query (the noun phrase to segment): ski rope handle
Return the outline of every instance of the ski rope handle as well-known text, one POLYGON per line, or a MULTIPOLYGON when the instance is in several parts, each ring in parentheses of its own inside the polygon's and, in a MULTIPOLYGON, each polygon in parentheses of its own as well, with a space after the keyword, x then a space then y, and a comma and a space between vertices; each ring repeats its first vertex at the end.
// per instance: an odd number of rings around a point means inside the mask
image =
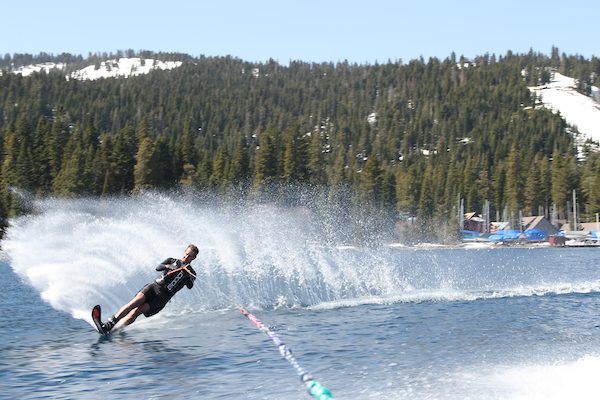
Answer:
POLYGON ((241 313, 245 316, 260 330, 267 334, 272 341, 277 346, 282 357, 288 361, 294 368, 298 374, 303 384, 305 385, 308 392, 314 399, 321 400, 326 400, 333 399, 333 396, 330 390, 322 385, 312 377, 313 376, 301 367, 292 353, 292 350, 271 330, 262 323, 257 317, 245 310, 242 306, 238 306, 241 313))
POLYGON ((165 274, 165 276, 169 276, 179 271, 184 270, 190 275, 195 278, 197 278, 196 275, 191 272, 186 268, 191 265, 189 264, 190 263, 186 264, 181 267, 171 270, 165 274))

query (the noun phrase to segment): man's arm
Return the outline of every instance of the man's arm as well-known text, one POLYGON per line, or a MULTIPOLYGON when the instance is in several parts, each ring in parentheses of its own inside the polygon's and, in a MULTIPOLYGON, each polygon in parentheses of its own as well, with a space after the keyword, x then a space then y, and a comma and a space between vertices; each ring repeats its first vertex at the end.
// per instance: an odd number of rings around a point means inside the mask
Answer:
POLYGON ((156 271, 164 271, 165 269, 169 270, 173 269, 169 266, 172 264, 177 260, 173 258, 167 258, 160 264, 156 267, 156 271))
POLYGON ((195 270, 191 267, 191 264, 184 268, 187 270, 188 274, 188 279, 186 283, 186 285, 188 289, 192 289, 193 285, 194 285, 194 281, 196 278, 196 274, 195 270))

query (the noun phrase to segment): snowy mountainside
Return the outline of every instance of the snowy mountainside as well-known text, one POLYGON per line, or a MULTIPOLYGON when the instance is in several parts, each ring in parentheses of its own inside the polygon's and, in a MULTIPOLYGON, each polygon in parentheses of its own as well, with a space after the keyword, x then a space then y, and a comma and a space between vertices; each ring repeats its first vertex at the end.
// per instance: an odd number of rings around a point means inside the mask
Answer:
MULTIPOLYGON (((600 143, 600 104, 590 97, 577 92, 575 79, 563 75, 555 71, 550 83, 534 87, 528 89, 539 97, 541 105, 555 112, 559 111, 567 123, 576 127, 581 134, 576 140, 583 143, 587 138, 600 143)), ((170 70, 181 66, 183 61, 162 61, 150 58, 130 57, 132 58, 123 57, 103 61, 69 73, 65 72, 67 79, 88 80, 94 80, 102 78, 119 77, 127 77, 146 74, 154 70, 170 70)), ((52 70, 67 71, 68 65, 64 63, 57 63, 48 62, 39 64, 23 66, 14 69, 10 72, 26 76, 42 71, 48 72, 52 70)), ((376 114, 371 114, 368 118, 370 123, 375 121, 376 114)))
MULTIPOLYGON (((135 57, 133 58, 122 58, 103 61, 96 65, 90 65, 84 68, 74 71, 67 75, 67 79, 88 80, 94 80, 102 78, 117 77, 127 77, 146 74, 154 70, 168 70, 176 68, 182 65, 182 61, 162 61, 154 59, 144 59, 135 57)), ((11 72, 28 76, 35 72, 39 72, 43 71, 48 72, 52 70, 65 70, 67 65, 63 63, 55 63, 47 62, 47 63, 24 66, 17 68, 11 72)))
POLYGON ((82 80, 93 80, 110 77, 127 77, 146 74, 154 70, 168 70, 176 68, 182 65, 182 61, 170 61, 166 62, 152 59, 130 58, 122 58, 111 60, 101 62, 98 69, 96 65, 91 65, 80 70, 74 72, 69 75, 70 78, 82 80))
POLYGON ((583 136, 583 140, 590 139, 596 142, 600 142, 600 104, 590 97, 575 91, 576 84, 575 79, 565 76, 555 71, 553 77, 550 83, 544 85, 528 88, 540 98, 543 106, 555 112, 559 112, 567 123, 576 127, 583 136))
POLYGON ((63 63, 59 63, 47 62, 39 64, 32 65, 22 66, 12 71, 13 73, 20 74, 24 76, 28 76, 36 72, 44 71, 47 73, 53 70, 64 70, 67 65, 63 63))

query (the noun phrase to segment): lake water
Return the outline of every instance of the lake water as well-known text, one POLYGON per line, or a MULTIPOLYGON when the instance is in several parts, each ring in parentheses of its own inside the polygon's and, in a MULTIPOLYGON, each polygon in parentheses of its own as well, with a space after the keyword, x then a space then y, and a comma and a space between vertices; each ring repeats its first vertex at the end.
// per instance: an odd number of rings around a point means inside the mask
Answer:
POLYGON ((355 248, 330 245, 325 235, 300 213, 270 206, 239 209, 223 205, 210 207, 158 195, 132 199, 40 202, 34 215, 14 220, 4 241, 0 271, 0 397, 24 399, 138 398, 153 399, 310 399, 294 370, 280 355, 273 343, 235 308, 242 304, 274 331, 293 349, 299 363, 339 399, 568 399, 596 398, 600 390, 600 282, 599 249, 537 248, 452 249, 371 247, 355 248), (148 319, 142 317, 128 329, 103 339, 92 328, 89 312, 94 303, 102 304, 105 313, 112 313, 157 274, 153 268, 167 256, 179 257, 189 242, 197 243, 202 252, 193 264, 199 276, 193 290, 182 289, 160 314, 148 319))

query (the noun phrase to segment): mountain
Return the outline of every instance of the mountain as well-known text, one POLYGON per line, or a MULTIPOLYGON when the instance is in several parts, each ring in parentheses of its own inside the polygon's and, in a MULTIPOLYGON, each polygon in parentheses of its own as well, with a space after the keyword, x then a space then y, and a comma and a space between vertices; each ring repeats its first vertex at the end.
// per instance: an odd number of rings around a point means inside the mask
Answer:
MULTIPOLYGON (((577 128, 581 135, 576 138, 579 145, 589 139, 600 143, 600 103, 576 90, 576 79, 561 74, 553 71, 551 82, 527 88, 537 95, 540 105, 551 110, 555 113, 559 112, 567 123, 577 128)), ((155 70, 170 70, 181 66, 183 61, 162 61, 155 58, 131 57, 121 57, 98 62, 66 74, 67 79, 86 80, 95 80, 103 78, 120 77, 128 77, 146 74, 155 70)), ((58 62, 45 62, 18 67, 10 72, 26 76, 43 71, 47 73, 53 70, 65 71, 70 64, 58 62)), ((593 88, 598 94, 598 87, 593 88)), ((459 69, 464 66, 457 64, 459 69)), ((374 118, 374 112, 369 118, 374 118)), ((464 67, 469 67, 468 62, 464 67)))
MULTIPOLYGON (((23 189, 38 196, 103 196, 183 186, 255 196, 280 189, 276 185, 323 187, 330 202, 357 213, 376 213, 391 224, 417 222, 423 235, 445 237, 456 227, 457 199, 462 199, 466 211, 486 210, 504 220, 517 221, 519 215, 541 215, 569 219, 573 189, 582 207, 578 216, 585 223, 600 212, 600 153, 592 146, 583 146, 574 138, 572 124, 591 138, 599 137, 585 125, 598 112, 593 102, 578 91, 600 86, 600 60, 558 54, 555 50, 551 57, 538 53, 481 56, 470 60, 455 56, 369 65, 345 63, 249 62, 231 56, 215 57, 127 52, 82 56, 17 55, 0 58, 0 145, 0 213, 18 214, 21 204, 11 188, 23 189), (156 71, 130 79, 97 79, 111 76, 126 77, 156 71), (571 99, 565 102, 551 101, 553 94, 571 99), (54 71, 21 76, 37 69, 54 71)), ((298 202, 292 192, 278 197, 290 205, 298 202)))

